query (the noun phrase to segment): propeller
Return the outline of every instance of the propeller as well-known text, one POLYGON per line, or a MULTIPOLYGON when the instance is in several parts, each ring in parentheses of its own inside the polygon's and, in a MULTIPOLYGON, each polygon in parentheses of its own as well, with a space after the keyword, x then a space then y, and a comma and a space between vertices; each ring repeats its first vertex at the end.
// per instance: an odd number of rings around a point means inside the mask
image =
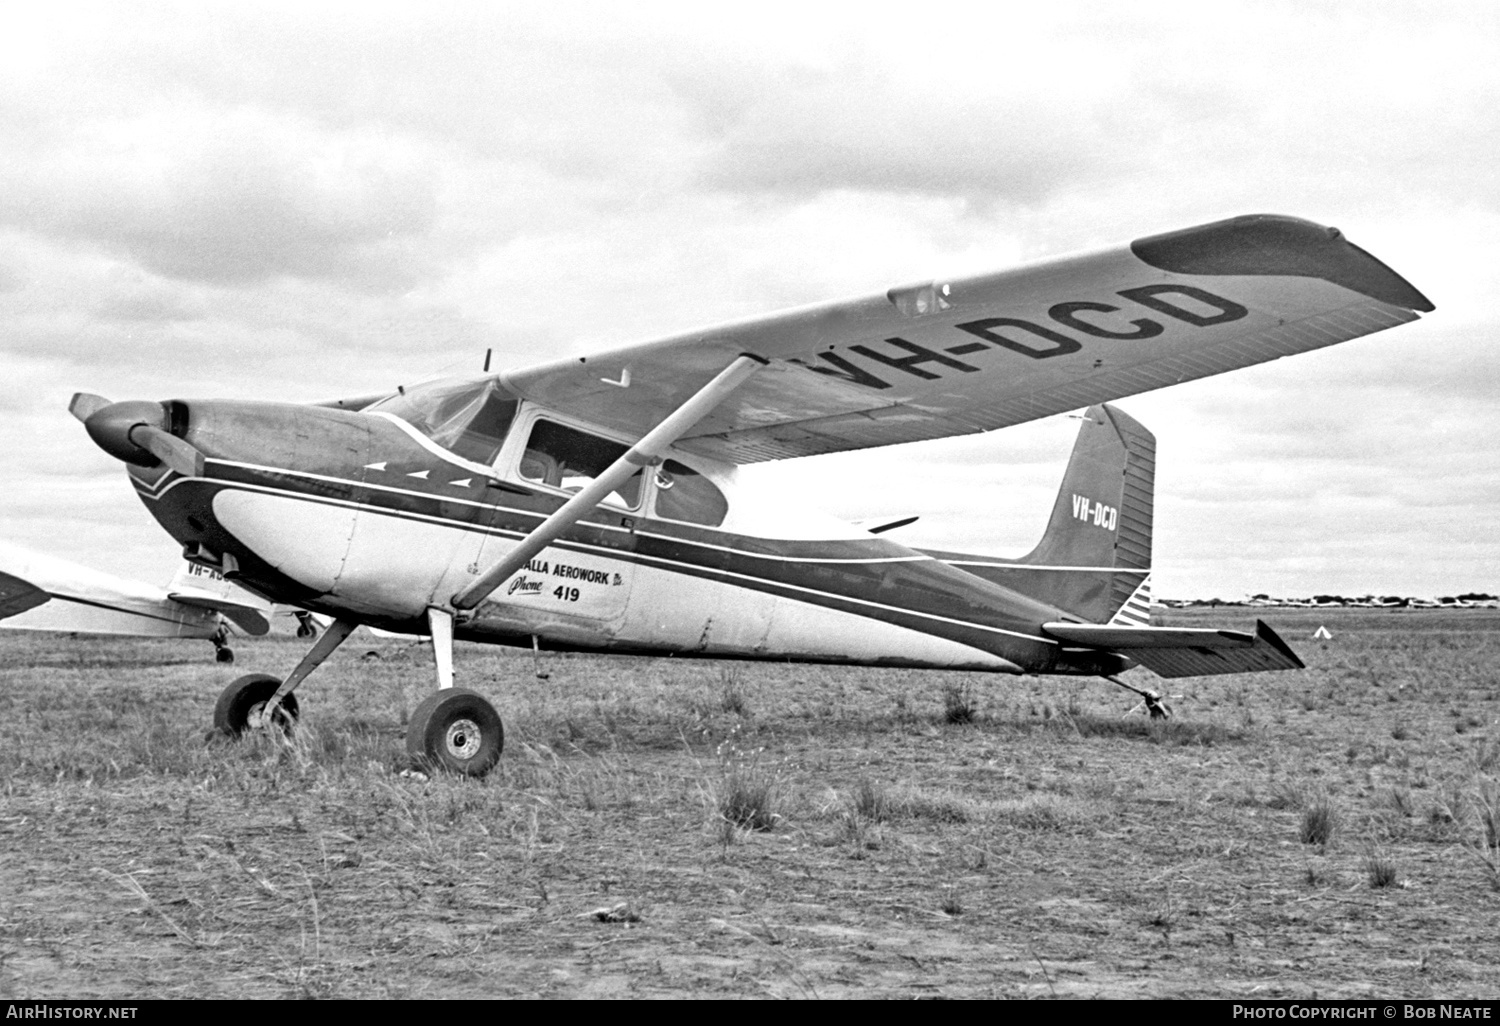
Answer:
POLYGON ((204 457, 195 447, 165 430, 166 411, 161 404, 144 401, 112 402, 102 396, 86 393, 74 394, 68 411, 83 423, 91 438, 108 453, 125 462, 140 466, 153 466, 159 463, 184 476, 202 476, 204 472, 204 457))
POLYGON ((130 440, 146 449, 161 462, 181 475, 195 477, 204 476, 204 456, 192 445, 156 426, 139 425, 132 428, 129 433, 130 440))
POLYGON ((81 422, 85 422, 94 413, 111 404, 110 400, 98 395, 87 393, 77 393, 72 397, 68 408, 70 413, 81 422))

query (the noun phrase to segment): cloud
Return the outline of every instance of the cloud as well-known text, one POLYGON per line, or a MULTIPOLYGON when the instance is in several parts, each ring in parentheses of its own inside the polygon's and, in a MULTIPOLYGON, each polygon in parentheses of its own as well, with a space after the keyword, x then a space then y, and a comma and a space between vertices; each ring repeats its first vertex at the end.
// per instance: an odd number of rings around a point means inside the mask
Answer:
POLYGON ((157 274, 188 280, 245 284, 285 275, 334 280, 348 288, 404 288, 430 273, 418 243, 436 221, 436 171, 412 148, 357 133, 330 135, 298 123, 247 110, 213 111, 199 108, 81 127, 66 142, 34 152, 22 172, 8 176, 0 213, 7 224, 56 237, 77 239, 130 258, 157 274))

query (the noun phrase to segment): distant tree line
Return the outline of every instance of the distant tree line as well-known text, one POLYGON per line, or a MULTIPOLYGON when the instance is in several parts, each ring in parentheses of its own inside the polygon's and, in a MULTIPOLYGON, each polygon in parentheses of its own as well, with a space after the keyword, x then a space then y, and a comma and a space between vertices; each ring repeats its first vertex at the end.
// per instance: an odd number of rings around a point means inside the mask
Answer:
MULTIPOLYGON (((1428 606, 1457 605, 1465 603, 1480 603, 1500 601, 1494 594, 1479 592, 1468 592, 1452 596, 1441 596, 1436 602, 1404 596, 1367 594, 1359 596, 1346 596, 1335 594, 1317 594, 1307 598, 1275 598, 1266 593, 1256 593, 1247 600, 1252 604, 1330 605, 1373 605, 1391 607, 1417 605, 1428 606)), ((1163 604, 1183 606, 1227 606, 1244 605, 1245 601, 1227 600, 1216 597, 1208 599, 1196 599, 1184 601, 1167 601, 1163 604)))

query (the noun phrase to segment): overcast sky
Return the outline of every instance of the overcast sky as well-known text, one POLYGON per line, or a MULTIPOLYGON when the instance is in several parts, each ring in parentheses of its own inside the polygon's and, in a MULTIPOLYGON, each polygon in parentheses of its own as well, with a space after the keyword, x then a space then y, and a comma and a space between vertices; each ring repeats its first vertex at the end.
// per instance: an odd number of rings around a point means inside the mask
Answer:
MULTIPOLYGON (((0 19, 0 446, 7 484, 0 524, 5 539, 122 574, 165 582, 177 549, 64 407, 78 389, 122 398, 213 397, 313 400, 380 390, 445 371, 478 371, 488 347, 503 368, 594 350, 808 302, 862 295, 914 280, 996 269, 1234 215, 1273 211, 1333 225, 1412 281, 1438 308, 1420 322, 1305 356, 1120 402, 1158 435, 1156 594, 1170 596, 1500 590, 1500 356, 1500 4, 1472 3, 816 4, 684 4, 35 5, 0 19)), ((920 513, 905 543, 1015 555, 1034 544, 1049 511, 1077 422, 1059 417, 994 434, 756 467, 764 485, 848 519, 920 513)))

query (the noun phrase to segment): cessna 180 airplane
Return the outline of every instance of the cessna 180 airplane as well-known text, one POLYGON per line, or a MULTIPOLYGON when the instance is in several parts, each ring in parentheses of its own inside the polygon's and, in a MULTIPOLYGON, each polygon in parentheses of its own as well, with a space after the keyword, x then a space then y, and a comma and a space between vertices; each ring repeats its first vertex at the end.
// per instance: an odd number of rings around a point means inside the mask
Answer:
POLYGON ((431 638, 438 688, 412 714, 406 744, 415 758, 469 776, 488 772, 503 749, 502 719, 481 695, 453 685, 453 639, 552 649, 943 668, 1011 674, 1095 674, 1139 692, 1160 712, 1157 693, 1118 680, 1138 663, 1166 677, 1299 668, 1303 664, 1273 632, 1151 627, 1148 615, 1155 439, 1109 400, 1342 342, 1415 319, 1434 307, 1415 287, 1333 229, 1285 216, 1254 215, 1146 237, 1115 249, 972 278, 919 282, 853 301, 816 305, 593 355, 315 405, 217 400, 121 401, 79 393, 69 407, 98 445, 121 460, 146 506, 193 560, 268 598, 334 618, 291 674, 242 676, 220 695, 214 722, 230 734, 297 716, 295 690, 359 624, 431 638), (917 550, 742 486, 738 465, 985 431, 1088 406, 1045 536, 1030 554, 1013 559, 917 550))

